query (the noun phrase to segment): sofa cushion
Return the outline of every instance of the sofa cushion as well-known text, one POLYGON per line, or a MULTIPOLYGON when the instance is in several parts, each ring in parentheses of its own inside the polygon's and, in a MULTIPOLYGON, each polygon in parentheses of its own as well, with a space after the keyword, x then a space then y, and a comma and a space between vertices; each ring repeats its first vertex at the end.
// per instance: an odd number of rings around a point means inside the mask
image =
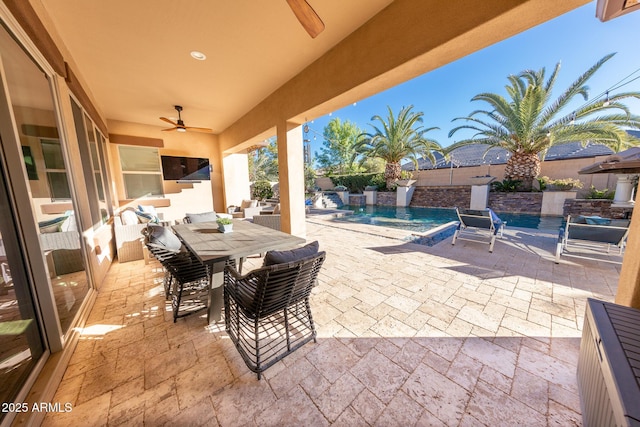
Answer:
POLYGON ((212 211, 211 212, 197 213, 187 213, 185 216, 189 223, 213 222, 217 221, 217 214, 212 211))
POLYGON ((159 223, 159 221, 158 217, 154 215, 149 213, 136 210, 135 213, 139 221, 139 223, 159 223))
POLYGON ((296 249, 281 251, 269 251, 265 254, 263 266, 292 262, 317 254, 319 249, 319 243, 315 241, 296 249))
POLYGON ((258 207, 258 201, 256 200, 243 200, 240 206, 240 209, 243 210, 246 208, 258 207))
POLYGON ((120 213, 120 217, 121 219, 122 225, 130 225, 139 224, 140 222, 134 210, 127 209, 120 213))
POLYGON ((64 232, 71 231, 76 231, 78 230, 76 221, 75 216, 72 212, 62 223, 60 227, 60 231, 64 232))
POLYGON ((63 217, 58 217, 50 220, 44 221, 38 223, 40 231, 40 233, 53 233, 61 231, 61 227, 64 222, 67 218, 67 216, 61 216, 63 217))
POLYGON ((153 215, 158 218, 158 214, 156 209, 155 206, 151 205, 138 205, 138 211, 148 213, 153 215))

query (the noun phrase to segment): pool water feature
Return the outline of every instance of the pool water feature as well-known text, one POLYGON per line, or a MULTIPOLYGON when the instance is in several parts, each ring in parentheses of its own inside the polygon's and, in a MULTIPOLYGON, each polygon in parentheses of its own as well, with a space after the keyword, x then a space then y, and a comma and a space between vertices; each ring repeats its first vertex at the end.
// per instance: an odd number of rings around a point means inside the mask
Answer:
MULTIPOLYGON (((443 224, 458 220, 455 209, 441 208, 411 207, 381 206, 347 206, 341 208, 353 211, 353 215, 348 215, 334 219, 335 221, 359 223, 407 230, 413 233, 423 233, 443 224)), ((507 223, 507 227, 517 227, 537 229, 556 230, 562 226, 563 217, 553 217, 528 214, 504 213, 498 213, 499 217, 507 223)))

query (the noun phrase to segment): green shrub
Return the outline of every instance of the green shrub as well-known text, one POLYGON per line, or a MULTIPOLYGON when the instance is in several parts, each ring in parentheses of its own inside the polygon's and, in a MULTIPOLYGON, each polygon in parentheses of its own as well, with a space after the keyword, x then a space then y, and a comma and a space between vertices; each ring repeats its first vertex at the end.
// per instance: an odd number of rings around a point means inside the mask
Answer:
POLYGON ((588 192, 585 196, 586 199, 607 199, 611 200, 613 199, 615 195, 615 191, 611 191, 607 188, 600 190, 596 189, 592 184, 588 192))
POLYGON ((401 178, 399 179, 405 180, 409 180, 413 179, 413 171, 403 170, 401 172, 401 178))
POLYGON ((573 189, 579 189, 583 187, 581 180, 571 178, 555 179, 551 179, 548 177, 544 176, 537 179, 540 183, 540 189, 543 190, 547 189, 548 190, 567 191, 573 189))
MULTIPOLYGON (((334 186, 338 186, 340 185, 344 186, 352 193, 362 193, 367 186, 377 186, 379 190, 381 189, 380 182, 384 182, 384 177, 380 174, 355 174, 351 175, 330 176, 330 178, 334 186)), ((384 187, 383 183, 382 187, 384 187)))
POLYGON ((273 197, 273 190, 270 182, 265 180, 256 181, 253 186, 252 199, 263 200, 273 197))
POLYGON ((376 186, 378 191, 387 191, 386 184, 386 180, 383 173, 379 173, 373 175, 369 184, 371 186, 376 186))
POLYGON ((540 191, 543 191, 547 189, 547 185, 549 178, 545 176, 541 177, 537 177, 536 179, 538 180, 539 186, 540 191))
POLYGON ((505 179, 502 181, 496 181, 491 184, 492 190, 496 192, 517 192, 518 188, 522 181, 518 180, 505 179))

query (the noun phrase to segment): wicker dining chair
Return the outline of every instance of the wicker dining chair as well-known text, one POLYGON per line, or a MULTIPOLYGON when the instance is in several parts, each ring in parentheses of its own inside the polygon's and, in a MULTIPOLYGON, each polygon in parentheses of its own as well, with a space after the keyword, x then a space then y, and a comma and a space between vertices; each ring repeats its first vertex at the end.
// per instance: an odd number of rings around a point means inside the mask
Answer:
POLYGON ((210 276, 209 269, 204 265, 189 251, 184 248, 180 240, 169 229, 155 225, 150 225, 142 231, 145 238, 145 244, 152 255, 161 263, 165 270, 164 286, 166 298, 171 297, 174 324, 180 318, 197 312, 207 307, 210 276))
POLYGON ((311 340, 316 341, 316 332, 309 304, 309 298, 312 288, 317 282, 317 277, 325 257, 325 252, 320 252, 296 261, 258 268, 242 276, 231 266, 225 267, 224 278, 224 292, 225 324, 226 330, 249 369, 257 374, 259 380, 263 371, 311 340))

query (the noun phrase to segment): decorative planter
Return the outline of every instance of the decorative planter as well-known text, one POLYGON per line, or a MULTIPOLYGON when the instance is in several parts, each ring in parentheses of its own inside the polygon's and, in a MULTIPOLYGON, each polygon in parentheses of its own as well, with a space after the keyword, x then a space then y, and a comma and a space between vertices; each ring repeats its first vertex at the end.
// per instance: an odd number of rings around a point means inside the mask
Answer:
POLYGON ((410 186, 398 186, 396 189, 396 206, 402 207, 406 207, 410 205, 411 200, 416 187, 410 186))
POLYGON ((371 190, 367 190, 366 187, 364 193, 365 197, 365 201, 366 205, 376 205, 377 203, 377 192, 376 187, 371 187, 375 189, 371 190))
POLYGON ((341 200, 343 204, 348 205, 349 203, 349 191, 347 190, 344 191, 336 190, 336 193, 341 200))
POLYGON ((218 228, 220 232, 225 233, 229 233, 233 231, 233 224, 218 224, 218 228))
POLYGON ((565 200, 570 199, 575 199, 577 194, 577 190, 573 191, 544 191, 543 193, 541 209, 541 215, 548 215, 559 216, 563 215, 565 200))

